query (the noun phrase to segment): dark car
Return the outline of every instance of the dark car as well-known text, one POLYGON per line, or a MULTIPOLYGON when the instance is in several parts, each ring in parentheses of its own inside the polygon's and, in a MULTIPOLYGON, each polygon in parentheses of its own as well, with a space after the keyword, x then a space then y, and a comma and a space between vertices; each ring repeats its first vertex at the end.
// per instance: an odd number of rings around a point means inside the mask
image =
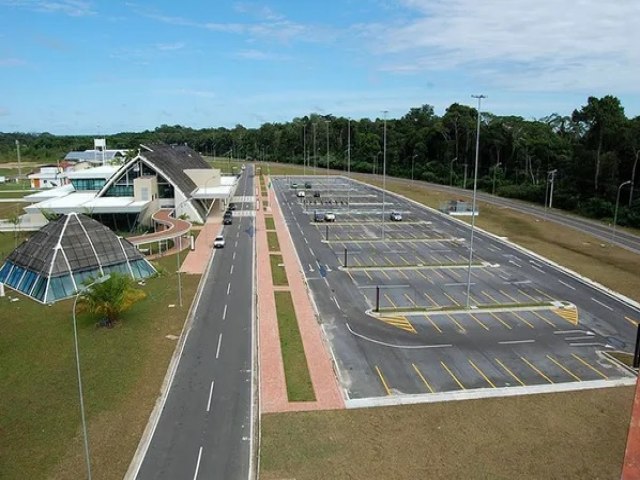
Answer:
POLYGON ((225 211, 225 212, 223 217, 226 218, 231 218, 232 216, 232 212, 229 210, 225 211))
POLYGON ((237 208, 236 204, 234 203, 230 203, 228 207, 228 210, 235 211, 237 208))
POLYGON ((323 222, 324 220, 324 212, 315 212, 314 217, 314 221, 317 222, 323 222))
POLYGON ((320 193, 319 191, 315 191, 313 195, 315 198, 319 198, 320 197, 320 193))
POLYGON ((231 225, 232 223, 232 218, 230 217, 225 217, 223 220, 223 225, 231 225))
POLYGON ((310 182, 306 182, 304 185, 305 189, 309 189, 312 188, 312 184, 310 182))

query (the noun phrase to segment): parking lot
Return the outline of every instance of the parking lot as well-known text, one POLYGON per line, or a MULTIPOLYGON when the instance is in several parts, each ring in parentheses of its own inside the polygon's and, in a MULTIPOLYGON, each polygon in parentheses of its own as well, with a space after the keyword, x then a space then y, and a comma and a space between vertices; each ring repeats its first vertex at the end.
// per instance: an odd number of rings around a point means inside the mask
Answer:
POLYGON ((529 256, 494 237, 477 234, 472 262, 469 269, 469 227, 437 213, 387 193, 383 209, 381 191, 340 177, 280 177, 273 182, 276 192, 338 367, 340 379, 349 398, 363 398, 387 395, 432 393, 503 387, 521 387, 633 378, 629 373, 604 357, 601 351, 632 348, 639 311, 534 257, 529 256), (334 213, 335 221, 323 222, 325 213, 334 213), (391 221, 392 212, 401 214, 402 221, 391 221))

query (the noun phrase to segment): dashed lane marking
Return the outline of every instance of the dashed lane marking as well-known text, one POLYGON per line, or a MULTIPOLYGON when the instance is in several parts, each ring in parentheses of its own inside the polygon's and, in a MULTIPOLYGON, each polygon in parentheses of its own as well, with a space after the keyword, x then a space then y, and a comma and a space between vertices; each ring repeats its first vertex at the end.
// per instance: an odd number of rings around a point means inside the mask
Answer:
POLYGON ((466 388, 456 376, 443 361, 439 361, 442 366, 446 371, 458 385, 461 389, 466 390, 466 388))
POLYGON ((558 361, 549 355, 547 353, 546 357, 577 381, 581 381, 580 377, 579 377, 572 372, 558 361))
POLYGON ((411 364, 418 375, 430 392, 430 393, 434 393, 434 390, 415 364, 411 364))
POLYGON ((553 384, 554 382, 534 365, 526 359, 520 355, 520 359, 526 364, 533 370, 537 373, 544 379, 548 381, 549 383, 553 384))
POLYGON ((470 364, 484 379, 492 388, 496 388, 496 386, 484 373, 471 359, 467 359, 470 364))
POLYGON ((513 378, 519 383, 523 386, 527 385, 515 374, 501 361, 497 358, 493 359, 513 378))

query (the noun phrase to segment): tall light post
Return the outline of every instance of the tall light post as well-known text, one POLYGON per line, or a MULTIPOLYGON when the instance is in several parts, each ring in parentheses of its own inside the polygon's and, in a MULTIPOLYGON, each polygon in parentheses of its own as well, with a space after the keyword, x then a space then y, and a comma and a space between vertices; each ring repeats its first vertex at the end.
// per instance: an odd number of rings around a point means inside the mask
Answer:
POLYGON ((306 124, 303 124, 303 176, 306 176, 306 124))
POLYGON ((314 160, 314 175, 317 175, 317 152, 316 133, 316 129, 317 125, 315 122, 313 125, 313 140, 314 160))
POLYGON ((327 179, 327 186, 329 182, 329 128, 330 120, 325 120, 326 128, 326 159, 327 167, 326 171, 327 179))
POLYGON ((452 186, 453 172, 453 163, 457 161, 458 159, 459 158, 455 157, 450 161, 450 186, 452 186))
POLYGON ((388 111, 384 109, 383 114, 383 163, 383 167, 382 206, 382 240, 385 241, 385 205, 386 183, 386 140, 387 142, 386 133, 386 118, 388 111))
POLYGON ((628 206, 631 207, 632 203, 633 193, 634 188, 635 180, 636 169, 640 155, 640 149, 636 152, 635 157, 635 159, 632 170, 631 181, 629 200, 628 206))
POLYGON ((415 160, 418 156, 418 154, 414 154, 412 157, 411 177, 411 182, 414 183, 414 172, 415 160))
POLYGON ((18 168, 19 172, 18 177, 20 180, 22 175, 21 164, 21 157, 20 146, 20 142, 17 138, 15 141, 15 142, 17 153, 18 168))
POLYGON ((349 117, 348 122, 348 159, 347 168, 348 186, 348 190, 347 209, 349 212, 350 208, 350 193, 351 189, 350 174, 351 152, 351 130, 350 123, 351 121, 349 117))
POLYGON ((473 255, 473 248, 475 225, 476 211, 477 189, 478 162, 479 156, 480 127, 481 105, 482 99, 487 97, 481 94, 479 95, 471 95, 478 100, 477 119, 476 144, 475 158, 474 181, 472 203, 472 216, 470 240, 470 245, 468 267, 467 289, 466 302, 466 309, 470 308, 471 271, 473 255))
POLYGON ((547 214, 547 208, 550 209, 552 208, 553 194, 554 188, 555 176, 557 173, 557 169, 554 169, 547 172, 547 185, 545 189, 545 195, 544 216, 544 220, 546 220, 547 214), (547 197, 549 190, 549 182, 551 185, 549 199, 547 203, 547 197))
POLYGON ((108 274, 99 278, 78 291, 75 296, 72 313, 74 337, 75 355, 76 361, 78 385, 80 406, 84 445, 86 468, 87 466, 87 479, 92 480, 89 446, 88 436, 84 406, 82 382, 81 375, 79 350, 77 329, 76 310, 77 302, 81 295, 95 285, 103 282, 109 279, 110 275, 108 274))
POLYGON ((621 191, 622 188, 627 185, 632 185, 632 181, 631 180, 627 180, 619 185, 617 192, 617 197, 615 209, 613 225, 612 230, 611 242, 613 242, 615 238, 616 232, 617 217, 618 213, 619 203, 621 191))
MULTIPOLYGON (((180 268, 181 268, 180 256, 182 247, 182 235, 178 235, 178 247, 176 261, 177 259, 177 268, 176 272, 177 274, 178 290, 179 306, 182 307, 183 305, 182 291, 181 274, 180 268)), ((178 205, 175 209, 175 218, 178 219, 178 213, 179 207, 185 203, 189 203, 189 199, 186 199, 181 202, 178 205)))

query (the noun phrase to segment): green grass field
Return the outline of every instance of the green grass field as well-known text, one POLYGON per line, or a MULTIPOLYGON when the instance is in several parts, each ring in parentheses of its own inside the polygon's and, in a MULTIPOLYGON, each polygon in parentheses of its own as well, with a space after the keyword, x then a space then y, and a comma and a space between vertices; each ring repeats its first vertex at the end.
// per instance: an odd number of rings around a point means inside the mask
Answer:
MULTIPOLYGON (((50 306, 41 305, 8 289, 8 296, 0 299, 0 390, 0 478, 46 478, 75 479, 84 475, 84 464, 74 356, 71 313, 72 303, 69 299, 50 306), (17 302, 10 302, 9 297, 19 298, 17 302)), ((167 335, 179 335, 200 276, 183 276, 184 308, 168 306, 177 304, 175 274, 167 273, 161 277, 149 279, 144 288, 147 298, 132 308, 113 329, 97 328, 95 317, 84 314, 78 315, 78 330, 86 408, 93 468, 96 479, 121 479, 126 471, 151 411, 175 344, 167 335)), ((175 257, 165 257, 157 263, 167 272, 175 271, 175 257)), ((7 242, 3 235, 0 241, 7 242)))
POLYGON ((290 292, 274 292, 278 321, 278 325, 287 389, 288 401, 315 401, 315 396, 311 381, 306 358, 290 292))
POLYGON ((276 252, 280 251, 280 247, 277 235, 278 234, 274 231, 268 231, 267 234, 268 247, 270 252, 276 252))
POLYGON ((266 229, 269 230, 275 230, 275 223, 273 217, 269 216, 265 216, 265 221, 266 229))
POLYGON ((287 279, 286 272, 283 262, 282 255, 274 254, 269 254, 270 260, 272 278, 274 286, 285 286, 289 284, 287 279))

